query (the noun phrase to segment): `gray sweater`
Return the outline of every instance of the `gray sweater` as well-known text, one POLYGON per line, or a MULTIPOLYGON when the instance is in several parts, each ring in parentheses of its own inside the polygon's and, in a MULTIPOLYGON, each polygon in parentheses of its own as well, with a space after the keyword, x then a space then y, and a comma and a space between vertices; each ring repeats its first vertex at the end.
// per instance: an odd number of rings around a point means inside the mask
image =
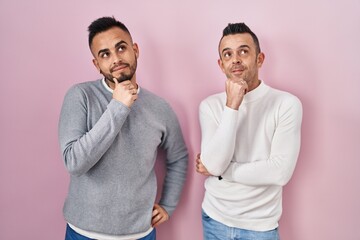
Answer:
POLYGON ((142 88, 139 93, 138 98, 130 108, 112 98, 112 93, 106 89, 101 80, 74 85, 66 94, 61 112, 59 124, 59 141, 65 165, 70 174, 70 182, 69 191, 63 209, 66 221, 84 230, 114 235, 128 235, 147 231, 151 224, 152 208, 156 197, 157 187, 154 165, 156 160, 158 147, 163 148, 166 152, 166 172, 160 204, 171 215, 177 205, 186 176, 188 154, 177 118, 170 106, 161 98, 142 88))

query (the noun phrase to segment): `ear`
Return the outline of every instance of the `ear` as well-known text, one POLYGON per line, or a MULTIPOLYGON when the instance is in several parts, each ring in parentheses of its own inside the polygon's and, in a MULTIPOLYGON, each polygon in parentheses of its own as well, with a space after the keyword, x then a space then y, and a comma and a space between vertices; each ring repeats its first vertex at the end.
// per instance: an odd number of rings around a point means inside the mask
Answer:
POLYGON ((225 72, 222 60, 220 59, 218 59, 218 64, 221 69, 224 74, 225 72))
POLYGON ((259 69, 262 65, 265 59, 265 54, 262 52, 260 52, 257 57, 257 65, 259 69))
POLYGON ((101 74, 101 69, 100 69, 98 61, 95 59, 92 60, 92 61, 94 65, 101 74))
POLYGON ((138 59, 139 57, 139 48, 137 44, 138 43, 134 43, 133 46, 132 46, 135 53, 136 58, 138 59))

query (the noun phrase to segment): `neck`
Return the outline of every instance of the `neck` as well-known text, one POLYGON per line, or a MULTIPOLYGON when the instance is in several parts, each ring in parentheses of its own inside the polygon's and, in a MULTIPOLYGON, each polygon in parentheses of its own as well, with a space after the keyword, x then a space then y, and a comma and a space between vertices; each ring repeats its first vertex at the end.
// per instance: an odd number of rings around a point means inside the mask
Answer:
POLYGON ((259 86, 261 82, 262 81, 258 79, 252 83, 249 87, 248 93, 249 92, 253 90, 259 86))

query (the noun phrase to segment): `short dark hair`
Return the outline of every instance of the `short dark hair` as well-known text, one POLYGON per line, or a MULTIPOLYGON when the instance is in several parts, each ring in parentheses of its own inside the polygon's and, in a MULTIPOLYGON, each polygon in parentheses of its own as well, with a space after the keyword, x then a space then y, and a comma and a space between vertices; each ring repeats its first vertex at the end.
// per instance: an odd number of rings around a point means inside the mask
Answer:
POLYGON ((131 38, 131 35, 129 31, 125 25, 121 22, 117 20, 113 17, 102 17, 94 21, 90 24, 88 28, 89 35, 88 40, 90 49, 93 39, 97 34, 108 30, 113 27, 118 27, 129 34, 131 38))
POLYGON ((244 23, 229 23, 226 28, 224 28, 222 37, 221 38, 219 44, 219 48, 220 46, 221 40, 226 36, 231 35, 245 33, 249 33, 251 36, 256 46, 256 52, 257 54, 261 52, 260 45, 259 41, 255 33, 244 23))

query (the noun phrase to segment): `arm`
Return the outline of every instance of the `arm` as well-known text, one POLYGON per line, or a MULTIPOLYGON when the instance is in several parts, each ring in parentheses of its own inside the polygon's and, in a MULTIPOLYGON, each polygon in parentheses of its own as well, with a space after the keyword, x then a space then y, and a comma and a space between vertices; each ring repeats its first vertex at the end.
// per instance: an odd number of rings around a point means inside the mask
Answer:
POLYGON ((129 112, 129 108, 120 103, 115 100, 110 101, 105 111, 93 128, 89 130, 87 128, 87 123, 88 111, 86 103, 86 97, 80 88, 72 88, 65 97, 60 116, 59 127, 59 139, 64 160, 67 168, 70 173, 79 176, 85 173, 94 166, 108 149, 119 132, 129 112))
POLYGON ((218 176, 222 174, 228 166, 233 156, 235 147, 236 131, 238 119, 238 112, 225 106, 220 121, 216 119, 210 107, 206 101, 205 101, 200 104, 199 116, 202 136, 201 151, 201 157, 202 163, 211 175, 218 176))
POLYGON ((200 112, 199 116, 202 134, 201 155, 202 163, 208 174, 218 176, 222 174, 229 165, 234 153, 235 148, 236 132, 238 120, 238 110, 248 89, 247 83, 241 79, 234 80, 229 79, 225 82, 226 104, 224 107, 221 118, 219 123, 216 119, 210 105, 205 101, 202 102, 200 106, 200 112))
POLYGON ((164 181, 161 198, 158 204, 165 209, 169 216, 171 216, 177 205, 179 200, 186 177, 188 162, 188 153, 183 137, 179 123, 175 114, 170 108, 166 113, 170 115, 166 121, 166 129, 163 136, 163 140, 160 147, 162 147, 166 152, 166 175, 164 181))
POLYGON ((296 97, 291 100, 283 103, 279 112, 279 120, 271 142, 271 151, 268 159, 259 159, 256 161, 248 163, 238 163, 232 162, 227 170, 222 176, 225 180, 233 181, 248 185, 277 185, 284 186, 290 179, 295 168, 300 148, 301 125, 302 119, 302 108, 301 103, 296 97))
MULTIPOLYGON (((88 129, 87 123, 89 112, 87 101, 87 97, 83 90, 78 87, 73 87, 68 92, 65 97, 60 116, 59 127, 59 141, 66 167, 71 174, 79 176, 85 173, 95 165, 112 144, 127 117, 130 110, 127 104, 132 102, 127 101, 120 97, 117 97, 110 101, 105 111, 92 129, 88 129)), ((125 90, 114 91, 114 95, 122 91, 121 97, 130 95, 125 90)))

